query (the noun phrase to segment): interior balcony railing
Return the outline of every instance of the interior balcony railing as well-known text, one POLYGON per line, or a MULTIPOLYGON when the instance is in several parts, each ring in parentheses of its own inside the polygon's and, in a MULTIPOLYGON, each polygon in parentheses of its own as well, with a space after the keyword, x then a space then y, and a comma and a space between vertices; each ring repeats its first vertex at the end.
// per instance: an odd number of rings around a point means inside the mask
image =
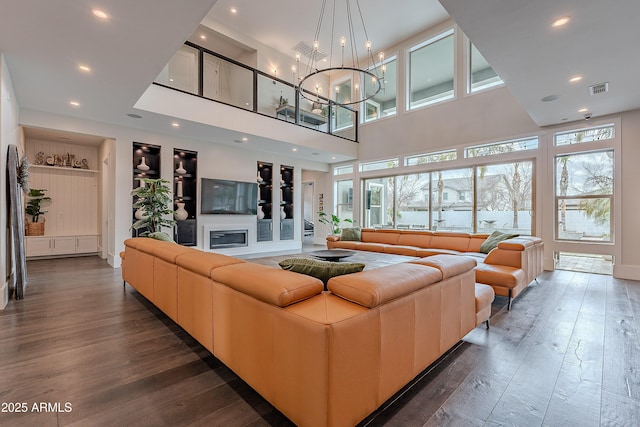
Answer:
POLYGON ((301 96, 299 87, 278 77, 266 73, 187 41, 174 56, 156 79, 154 84, 269 117, 356 142, 358 141, 358 111, 353 109, 335 104, 332 100, 304 91, 307 98, 301 96), (318 103, 306 98, 324 101, 318 103))

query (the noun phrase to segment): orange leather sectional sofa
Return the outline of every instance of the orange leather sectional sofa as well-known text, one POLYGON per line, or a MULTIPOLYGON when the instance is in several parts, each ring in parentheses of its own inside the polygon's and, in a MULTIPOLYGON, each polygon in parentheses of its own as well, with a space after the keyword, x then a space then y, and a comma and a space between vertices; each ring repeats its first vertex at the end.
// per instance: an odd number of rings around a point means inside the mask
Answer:
POLYGON ((122 264, 122 278, 169 316, 292 421, 301 426, 353 426, 365 418, 464 337, 476 324, 474 258, 442 255, 331 278, 326 292, 321 281, 312 277, 248 262, 240 259, 198 250, 147 238, 133 238, 126 241, 122 264))
POLYGON ((478 263, 475 270, 476 282, 491 285, 497 295, 509 297, 508 307, 510 310, 512 300, 543 271, 543 243, 540 238, 532 236, 523 236, 509 239, 498 243, 497 247, 486 254, 480 252, 480 247, 489 234, 477 234, 412 230, 380 229, 361 229, 361 241, 341 241, 339 236, 327 236, 327 249, 337 248, 380 252, 418 257, 427 257, 440 254, 462 255, 474 258, 478 263))

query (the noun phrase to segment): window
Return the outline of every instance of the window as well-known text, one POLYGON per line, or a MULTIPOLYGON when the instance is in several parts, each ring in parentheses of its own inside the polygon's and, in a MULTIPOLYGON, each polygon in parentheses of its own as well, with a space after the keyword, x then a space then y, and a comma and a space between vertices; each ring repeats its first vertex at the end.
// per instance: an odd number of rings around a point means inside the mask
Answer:
POLYGON ((360 171, 369 171, 378 170, 382 169, 395 168, 399 166, 399 159, 389 159, 385 160, 371 162, 361 163, 360 166, 360 171))
POLYGON ((432 230, 441 230, 467 232, 473 232, 473 203, 465 200, 456 199, 455 197, 449 197, 449 192, 454 196, 463 192, 472 194, 473 188, 473 168, 464 168, 432 172, 431 176, 432 184, 431 188, 432 198, 431 212, 432 230))
POLYGON ((449 150, 445 151, 432 153, 419 154, 413 156, 405 157, 405 166, 412 166, 424 164, 441 162, 455 160, 457 159, 457 150, 449 150))
POLYGON ((556 146, 570 145, 596 141, 601 140, 609 140, 615 138, 615 128, 613 124, 612 124, 586 129, 575 130, 562 133, 557 133, 554 138, 556 146))
POLYGON ((488 63, 482 55, 473 44, 469 41, 469 54, 468 93, 476 92, 503 84, 502 80, 488 63))
POLYGON ((555 156, 556 237, 560 240, 566 240, 600 242, 612 242, 612 232, 613 228, 612 213, 614 186, 614 150, 562 155, 555 156))
POLYGON ((393 177, 369 179, 365 180, 365 226, 373 228, 384 228, 429 229, 429 197, 430 173, 402 175, 393 177))
MULTIPOLYGON (((353 126, 354 122, 353 114, 351 110, 340 106, 336 106, 335 116, 335 120, 333 128, 336 132, 353 126)), ((350 78, 335 85, 334 89, 335 91, 334 100, 337 102, 342 104, 351 102, 352 96, 352 82, 350 78)))
POLYGON ((533 218, 532 212, 533 208, 533 162, 529 160, 510 163, 476 166, 476 231, 490 233, 497 229, 504 232, 523 234, 531 234, 533 218))
POLYGON ((454 31, 451 29, 425 42, 410 49, 409 56, 409 87, 408 106, 409 110, 454 98, 454 31))
MULTIPOLYGON (((381 84, 382 88, 376 95, 364 103, 364 109, 362 114, 363 118, 363 122, 368 122, 376 120, 380 118, 396 114, 397 107, 396 103, 397 95, 396 90, 397 74, 397 62, 396 57, 392 57, 380 64, 376 64, 376 67, 378 75, 385 75, 381 84)), ((369 80, 365 80, 365 93, 371 93, 374 89, 374 82, 369 80)))
POLYGON ((335 198, 336 202, 336 213, 339 218, 343 220, 346 219, 353 219, 353 180, 343 180, 341 181, 337 181, 336 186, 335 198))
POLYGON ((334 170, 334 175, 351 174, 353 173, 354 169, 353 170, 353 165, 346 165, 344 166, 335 167, 334 170))
POLYGON ((465 157, 468 158, 493 155, 526 150, 534 150, 538 148, 538 137, 532 137, 530 138, 526 138, 503 142, 467 147, 465 150, 465 157))

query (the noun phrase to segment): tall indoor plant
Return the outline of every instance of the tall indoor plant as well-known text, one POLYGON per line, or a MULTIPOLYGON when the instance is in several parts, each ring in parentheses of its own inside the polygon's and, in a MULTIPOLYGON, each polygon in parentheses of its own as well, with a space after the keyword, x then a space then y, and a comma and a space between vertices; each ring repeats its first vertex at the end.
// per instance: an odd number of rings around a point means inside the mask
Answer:
POLYGON ((331 229, 331 233, 335 235, 340 234, 342 229, 340 224, 343 222, 354 224, 355 221, 349 218, 344 219, 340 219, 337 215, 333 214, 328 214, 322 211, 318 211, 318 220, 322 223, 328 225, 331 229))
POLYGON ((143 184, 130 193, 136 198, 133 204, 133 208, 140 209, 145 213, 130 227, 136 230, 144 230, 138 235, 146 236, 152 233, 161 232, 163 227, 173 227, 176 221, 173 218, 173 211, 170 207, 172 206, 171 190, 168 185, 169 181, 162 179, 139 178, 143 184))
POLYGON ((30 236, 39 235, 44 235, 44 224, 45 218, 42 216, 48 211, 43 211, 41 204, 51 200, 51 198, 45 195, 46 189, 30 189, 27 194, 28 200, 25 209, 25 214, 32 218, 28 219, 25 225, 26 235, 30 236))

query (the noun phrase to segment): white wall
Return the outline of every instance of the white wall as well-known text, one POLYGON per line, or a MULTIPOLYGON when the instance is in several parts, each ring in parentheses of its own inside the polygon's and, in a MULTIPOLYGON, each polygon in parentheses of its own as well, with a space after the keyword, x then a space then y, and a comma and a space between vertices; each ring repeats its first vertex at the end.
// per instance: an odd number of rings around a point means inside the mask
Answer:
MULTIPOLYGON (((161 177, 169 181, 173 180, 173 148, 198 151, 198 177, 227 179, 253 182, 256 178, 258 161, 272 162, 277 167, 282 164, 295 167, 295 184, 301 183, 301 173, 302 169, 321 170, 328 170, 328 166, 321 163, 286 157, 270 152, 255 151, 233 146, 223 145, 214 141, 205 141, 182 138, 178 135, 168 135, 137 129, 78 119, 31 110, 23 109, 20 113, 20 124, 27 126, 46 128, 100 136, 113 140, 113 149, 107 148, 101 149, 101 157, 110 156, 109 181, 113 188, 104 189, 114 194, 108 196, 109 202, 107 217, 113 224, 108 235, 102 237, 109 240, 107 259, 110 265, 119 268, 120 262, 119 254, 124 248, 124 241, 132 235, 129 229, 131 222, 132 158, 132 141, 138 141, 161 146, 161 177)), ((294 200, 297 200, 295 220, 296 233, 293 241, 278 241, 279 231, 274 229, 274 242, 255 245, 254 249, 259 252, 268 251, 294 250, 301 246, 302 194, 300 185, 294 185, 294 200)), ((198 247, 202 248, 202 230, 205 225, 214 224, 230 224, 246 222, 249 217, 255 223, 255 217, 215 215, 206 215, 198 217, 198 247)))
POLYGON ((23 150, 20 128, 18 126, 18 108, 11 78, 5 59, 4 54, 0 53, 0 156, 2 168, 0 175, 0 199, 3 207, 0 211, 0 253, 0 309, 4 309, 8 302, 9 285, 13 286, 15 269, 13 257, 10 251, 12 250, 8 239, 10 233, 7 214, 6 171, 8 146, 12 144, 17 146, 21 157, 23 150))

